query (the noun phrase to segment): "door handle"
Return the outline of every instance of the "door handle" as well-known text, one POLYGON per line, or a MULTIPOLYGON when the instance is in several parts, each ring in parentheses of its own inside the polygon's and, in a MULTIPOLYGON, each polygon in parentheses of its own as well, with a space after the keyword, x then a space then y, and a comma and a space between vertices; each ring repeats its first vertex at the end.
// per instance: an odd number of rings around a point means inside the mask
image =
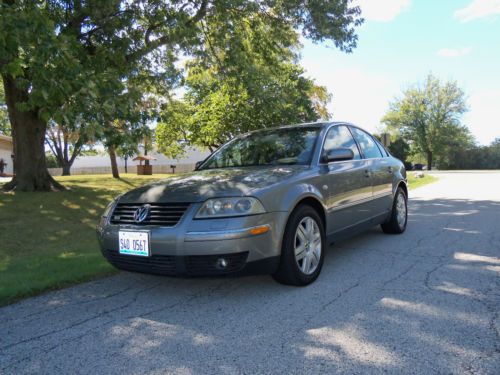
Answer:
POLYGON ((364 172, 365 177, 369 178, 371 174, 370 171, 371 170, 366 169, 364 172))
POLYGON ((389 174, 392 174, 393 173, 393 169, 392 166, 389 166, 388 169, 389 174))

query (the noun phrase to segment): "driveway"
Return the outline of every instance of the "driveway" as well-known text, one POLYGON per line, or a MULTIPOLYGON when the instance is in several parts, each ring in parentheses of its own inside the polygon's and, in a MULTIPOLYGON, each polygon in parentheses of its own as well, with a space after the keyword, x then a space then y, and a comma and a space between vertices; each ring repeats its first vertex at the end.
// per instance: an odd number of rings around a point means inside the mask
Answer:
POLYGON ((332 246, 327 256, 323 271, 316 283, 304 288, 281 286, 266 276, 235 279, 177 279, 125 273, 31 299, 0 309, 0 373, 11 374, 31 373, 44 374, 75 373, 89 374, 190 373, 349 373, 471 373, 500 374, 500 286, 500 173, 439 173, 439 181, 411 192, 409 228, 405 234, 398 236, 384 235, 377 227, 353 239, 332 246))

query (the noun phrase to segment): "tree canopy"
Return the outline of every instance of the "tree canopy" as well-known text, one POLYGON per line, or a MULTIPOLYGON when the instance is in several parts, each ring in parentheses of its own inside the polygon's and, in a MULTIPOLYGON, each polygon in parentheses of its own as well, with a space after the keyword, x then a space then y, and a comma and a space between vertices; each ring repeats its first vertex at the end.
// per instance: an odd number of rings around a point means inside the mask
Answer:
POLYGON ((0 68, 14 141, 16 177, 5 188, 23 190, 47 190, 57 185, 46 170, 44 140, 48 121, 71 124, 73 115, 79 115, 83 106, 86 112, 113 117, 142 98, 136 93, 127 91, 127 83, 136 80, 150 84, 153 91, 163 83, 169 88, 178 77, 174 63, 181 54, 201 58, 207 51, 208 40, 222 51, 226 42, 223 30, 207 38, 205 25, 217 24, 236 29, 256 15, 262 15, 261 20, 276 35, 293 30, 314 41, 332 41, 337 48, 347 52, 355 48, 357 40, 355 29, 361 22, 359 8, 352 6, 350 0, 295 0, 291 1, 271 0, 213 0, 165 2, 161 0, 133 1, 107 0, 49 0, 36 2, 27 0, 0 0, 0 68), (116 101, 117 96, 128 99, 116 101))
POLYGON ((450 150, 449 157, 443 162, 442 167, 446 169, 500 169, 500 138, 496 138, 490 145, 484 146, 478 146, 463 148, 454 148, 450 150))
POLYGON ((291 27, 282 26, 276 29, 266 23, 264 15, 255 15, 250 18, 241 20, 237 28, 219 22, 209 23, 203 22, 206 38, 206 44, 202 53, 187 61, 187 73, 184 98, 167 103, 157 128, 157 140, 160 150, 171 156, 177 156, 186 144, 203 146, 214 149, 239 133, 267 127, 300 122, 313 121, 322 117, 326 119, 329 115, 326 109, 330 96, 324 87, 315 85, 313 80, 304 77, 304 70, 297 64, 300 45, 297 34, 291 27), (180 139, 186 143, 178 143, 180 139))
POLYGON ((431 169, 435 159, 443 163, 452 148, 469 146, 474 143, 468 128, 461 123, 461 116, 468 110, 463 90, 459 88, 456 82, 442 82, 430 73, 422 85, 415 85, 405 90, 401 98, 395 99, 390 105, 390 109, 381 121, 391 129, 398 129, 402 137, 410 143, 413 152, 425 155, 427 159, 428 168, 431 169))

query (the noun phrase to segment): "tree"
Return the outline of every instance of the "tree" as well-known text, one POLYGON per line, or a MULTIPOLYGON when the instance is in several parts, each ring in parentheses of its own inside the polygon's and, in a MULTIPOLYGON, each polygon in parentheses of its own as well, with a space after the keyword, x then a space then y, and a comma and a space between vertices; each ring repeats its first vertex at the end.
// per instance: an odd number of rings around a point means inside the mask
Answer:
POLYGON ((125 156, 127 158, 138 151, 139 143, 144 142, 144 149, 146 154, 149 148, 147 140, 151 138, 151 129, 147 126, 151 120, 157 118, 159 105, 157 98, 152 95, 145 97, 140 94, 145 88, 141 82, 128 81, 126 93, 121 94, 116 100, 121 100, 126 102, 123 106, 119 106, 120 110, 113 112, 113 116, 104 116, 100 117, 103 122, 108 125, 102 128, 102 133, 100 137, 109 153, 113 178, 119 178, 119 172, 116 159, 117 154, 125 156), (131 95, 135 94, 142 98, 130 100, 131 95))
POLYGON ((105 128, 102 140, 110 158, 112 173, 113 178, 120 178, 117 160, 117 155, 122 155, 126 157, 129 157, 137 152, 139 143, 144 137, 144 133, 148 128, 142 124, 135 123, 131 123, 121 120, 116 120, 105 128))
POLYGON ((404 138, 400 137, 395 138, 397 139, 392 140, 388 148, 391 154, 397 158, 404 162, 407 162, 407 160, 410 150, 410 145, 406 142, 404 138))
POLYGON ((65 176, 70 175, 70 169, 77 157, 81 152, 83 148, 91 139, 92 135, 88 134, 92 132, 85 125, 80 122, 71 126, 64 126, 53 121, 49 121, 46 136, 46 143, 49 147, 57 161, 58 165, 62 168, 62 175, 65 176))
POLYGON ((467 128, 460 123, 461 115, 467 111, 464 91, 459 88, 456 82, 442 82, 430 73, 422 86, 416 85, 404 91, 402 97, 394 100, 390 105, 390 109, 382 120, 389 128, 398 129, 404 139, 410 141, 414 152, 421 153, 426 156, 428 169, 432 168, 435 158, 442 159, 449 148, 459 145, 467 145, 473 141, 467 128))
POLYGON ((442 139, 440 151, 436 153, 435 164, 441 169, 451 169, 454 164, 456 164, 456 159, 459 153, 470 149, 475 146, 474 138, 467 127, 463 125, 455 125, 447 128, 446 134, 446 138, 442 139))
POLYGON ((475 146, 464 149, 463 148, 453 149, 449 164, 446 165, 446 168, 451 169, 500 169, 500 137, 487 146, 475 146))
POLYGON ((157 140, 160 151, 174 157, 178 155, 187 144, 208 147, 211 151, 239 133, 262 128, 286 124, 311 121, 329 117, 326 106, 331 97, 325 87, 315 85, 313 80, 304 77, 302 68, 297 65, 299 44, 297 34, 292 28, 284 26, 276 30, 263 20, 264 16, 255 16, 241 20, 237 28, 217 22, 209 24, 203 23, 207 42, 204 53, 187 62, 186 94, 182 100, 169 103, 163 113, 157 128, 157 140), (220 46, 216 44, 216 40, 223 40, 220 46))
POLYGON ((185 153, 186 145, 189 136, 188 132, 190 127, 191 109, 186 102, 179 100, 170 100, 161 113, 161 122, 157 124, 155 132, 157 141, 158 152, 159 151, 175 159, 180 157, 185 153))
POLYGON ((124 159, 125 163, 125 173, 128 173, 128 159, 132 157, 133 156, 138 154, 138 145, 135 143, 125 142, 127 143, 122 144, 117 148, 116 153, 119 156, 124 159))
MULTIPOLYGON (((148 69, 157 76, 170 79, 167 72, 157 66, 173 62, 180 53, 189 54, 203 53, 203 49, 197 50, 206 43, 200 21, 216 19, 223 24, 238 23, 239 19, 250 15, 263 14, 267 23, 276 29, 285 26, 300 30, 304 36, 314 41, 332 40, 340 50, 351 51, 356 45, 357 39, 354 28, 361 23, 359 7, 352 7, 349 0, 302 0, 292 1, 270 0, 244 1, 238 0, 202 0, 197 2, 186 0, 167 2, 160 0, 135 1, 103 0, 98 2, 85 0, 49 0, 45 1, 11 0, 0 0, 0 74, 3 80, 8 111, 14 142, 16 177, 3 188, 26 191, 47 190, 61 186, 47 173, 44 148, 45 136, 48 120, 65 123, 63 106, 68 101, 87 103, 90 109, 95 102, 95 94, 101 87, 114 87, 107 92, 119 91, 124 79, 135 75, 139 69, 148 69)), ((107 102, 110 106, 113 97, 109 96, 107 102)))

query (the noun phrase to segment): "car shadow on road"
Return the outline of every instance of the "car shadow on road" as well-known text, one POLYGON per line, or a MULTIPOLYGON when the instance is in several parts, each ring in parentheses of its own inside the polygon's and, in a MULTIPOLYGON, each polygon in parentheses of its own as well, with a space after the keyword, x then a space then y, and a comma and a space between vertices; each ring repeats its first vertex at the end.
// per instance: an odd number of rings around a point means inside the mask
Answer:
POLYGON ((52 328, 40 328, 38 344, 31 347, 32 355, 15 366, 21 371, 31 368, 70 370, 73 363, 91 371, 124 374, 155 372, 230 373, 280 372, 295 373, 452 372, 475 372, 494 373, 499 367, 499 338, 498 329, 500 254, 499 212, 500 201, 437 200, 411 200, 408 230, 400 236, 384 235, 379 227, 337 244, 329 249, 321 276, 311 286, 300 288, 279 285, 268 276, 214 279, 181 279, 126 273, 40 298, 39 313, 26 320, 20 312, 10 326, 11 330, 28 330, 35 320, 53 324, 52 328), (46 342, 50 337, 56 338, 50 346, 46 342))

